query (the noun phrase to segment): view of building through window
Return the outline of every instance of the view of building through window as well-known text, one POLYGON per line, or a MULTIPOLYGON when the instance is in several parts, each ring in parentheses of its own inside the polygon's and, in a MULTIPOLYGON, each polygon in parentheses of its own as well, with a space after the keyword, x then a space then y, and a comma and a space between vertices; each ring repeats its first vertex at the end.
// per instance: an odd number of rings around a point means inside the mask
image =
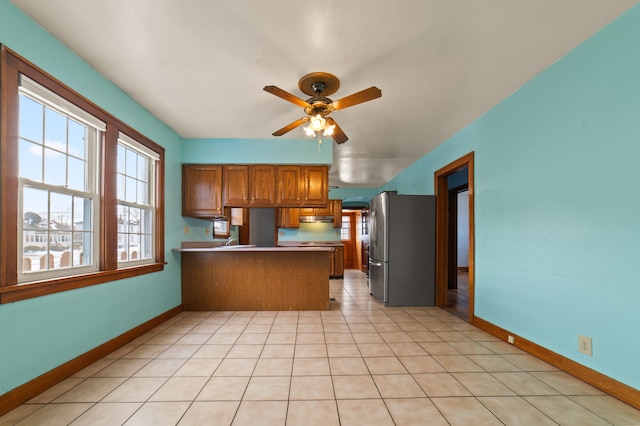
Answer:
POLYGON ((101 123, 95 118, 85 121, 81 117, 87 113, 73 114, 74 109, 45 89, 24 78, 19 99, 19 196, 22 221, 21 231, 22 273, 28 274, 65 268, 95 267, 96 261, 93 255, 96 236, 94 229, 96 206, 99 201, 96 186, 95 172, 97 144, 101 123))
POLYGON ((154 161, 152 153, 145 153, 143 147, 122 133, 119 139, 118 152, 118 261, 132 261, 142 259, 151 259, 153 255, 153 228, 154 208, 153 197, 150 191, 154 186, 153 182, 154 174, 154 161))

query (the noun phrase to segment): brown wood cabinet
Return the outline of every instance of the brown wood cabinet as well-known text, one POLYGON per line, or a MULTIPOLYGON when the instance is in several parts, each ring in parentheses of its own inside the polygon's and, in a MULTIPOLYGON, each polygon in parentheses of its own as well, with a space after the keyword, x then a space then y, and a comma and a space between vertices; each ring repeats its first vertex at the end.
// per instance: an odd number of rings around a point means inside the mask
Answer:
MULTIPOLYGON (((328 166, 287 165, 215 165, 185 164, 183 168, 183 207, 182 212, 183 216, 202 218, 211 218, 224 215, 223 207, 245 208, 250 207, 292 207, 303 206, 313 208, 325 208, 320 214, 331 215, 328 200, 328 166)), ((290 212, 289 227, 299 227, 297 210, 290 212)))
POLYGON ((335 250, 330 254, 330 278, 343 277, 344 275, 344 246, 340 245, 334 247, 335 250))
POLYGON ((341 228, 342 226, 342 201, 340 200, 329 200, 331 208, 332 213, 334 218, 333 223, 334 228, 341 228))
POLYGON ((222 166, 218 165, 204 165, 184 164, 182 171, 182 216, 201 218, 212 218, 223 214, 222 193, 222 166))
POLYGON ((304 186, 303 178, 304 174, 304 166, 289 165, 285 166, 277 166, 277 184, 276 203, 280 206, 298 206, 302 205, 304 186))
POLYGON ((276 191, 276 166, 268 165, 223 165, 224 176, 223 180, 224 182, 223 203, 226 206, 237 207, 271 207, 276 205, 275 197, 276 191))
POLYGON ((299 228, 300 224, 300 208, 278 208, 278 228, 299 228))
POLYGON ((223 202, 225 206, 243 207, 249 205, 249 166, 245 165, 223 165, 224 175, 224 181, 223 202))
POLYGON ((327 205, 328 201, 328 166, 304 166, 304 184, 303 191, 304 199, 301 205, 308 206, 315 206, 322 207, 327 205))
POLYGON ((317 207, 285 208, 280 208, 278 213, 279 215, 279 227, 284 228, 298 228, 300 225, 300 216, 333 216, 333 224, 334 228, 340 228, 342 225, 342 200, 328 200, 327 207, 315 208, 317 207))

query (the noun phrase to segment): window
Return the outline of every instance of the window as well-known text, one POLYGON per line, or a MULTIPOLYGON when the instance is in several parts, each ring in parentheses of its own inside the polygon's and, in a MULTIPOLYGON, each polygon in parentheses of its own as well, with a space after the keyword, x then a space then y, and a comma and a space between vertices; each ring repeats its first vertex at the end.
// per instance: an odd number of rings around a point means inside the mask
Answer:
POLYGON ((351 227, 350 216, 348 215, 343 215, 342 217, 341 238, 343 241, 352 239, 351 238, 351 227))
POLYGON ((73 268, 75 273, 95 271, 98 265, 95 254, 99 243, 94 227, 98 223, 99 199, 97 188, 97 150, 100 133, 105 129, 105 124, 26 77, 21 76, 19 89, 18 158, 18 212, 20 233, 17 251, 23 255, 19 263, 19 283, 67 275, 71 272, 63 270, 73 268))
POLYGON ((0 44, 0 88, 0 121, 1 196, 0 210, 0 304, 159 271, 164 268, 164 149, 4 47, 0 44))
POLYGON ((155 164, 158 159, 157 155, 126 135, 121 133, 118 142, 118 184, 117 188, 118 206, 118 258, 121 263, 128 262, 146 263, 154 259, 154 232, 155 202, 154 198, 155 188, 155 164))

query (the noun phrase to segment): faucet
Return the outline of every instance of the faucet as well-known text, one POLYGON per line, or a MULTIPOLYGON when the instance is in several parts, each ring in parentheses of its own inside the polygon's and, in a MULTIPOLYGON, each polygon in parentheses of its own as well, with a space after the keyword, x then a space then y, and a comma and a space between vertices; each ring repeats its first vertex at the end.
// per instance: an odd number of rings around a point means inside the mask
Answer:
POLYGON ((231 237, 228 237, 225 243, 225 246, 231 246, 233 242, 237 243, 239 239, 231 237))

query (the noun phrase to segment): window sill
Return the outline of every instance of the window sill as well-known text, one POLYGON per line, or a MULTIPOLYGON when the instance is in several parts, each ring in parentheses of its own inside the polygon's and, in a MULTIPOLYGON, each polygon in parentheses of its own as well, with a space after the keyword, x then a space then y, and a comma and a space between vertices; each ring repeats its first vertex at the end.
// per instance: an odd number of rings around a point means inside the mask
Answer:
POLYGON ((165 263, 154 263, 144 265, 110 271, 101 271, 93 273, 55 279, 44 281, 6 286, 0 287, 0 304, 9 303, 56 293, 90 286, 160 271, 164 269, 165 263))

